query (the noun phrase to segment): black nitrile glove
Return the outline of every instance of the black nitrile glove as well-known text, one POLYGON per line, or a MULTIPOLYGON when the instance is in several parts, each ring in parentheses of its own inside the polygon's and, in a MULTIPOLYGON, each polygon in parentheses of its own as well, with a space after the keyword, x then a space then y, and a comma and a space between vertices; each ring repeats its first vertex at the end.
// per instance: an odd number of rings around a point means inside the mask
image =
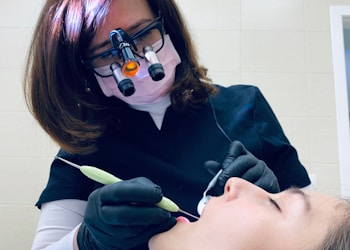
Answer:
POLYGON ((129 249, 147 243, 150 238, 156 234, 171 229, 176 223, 176 219, 168 212, 154 205, 163 198, 161 188, 148 179, 143 177, 131 179, 104 186, 91 193, 89 197, 84 218, 77 235, 78 246, 80 250, 98 250, 129 249))
POLYGON ((244 179, 262 188, 271 193, 275 193, 280 191, 278 181, 272 170, 268 168, 264 161, 258 159, 245 148, 243 144, 239 141, 235 141, 231 143, 228 154, 221 165, 215 161, 209 161, 205 162, 205 166, 214 176, 222 167, 223 171, 219 176, 215 185, 212 190, 211 194, 219 195, 223 193, 225 184, 230 177, 239 177, 244 179))

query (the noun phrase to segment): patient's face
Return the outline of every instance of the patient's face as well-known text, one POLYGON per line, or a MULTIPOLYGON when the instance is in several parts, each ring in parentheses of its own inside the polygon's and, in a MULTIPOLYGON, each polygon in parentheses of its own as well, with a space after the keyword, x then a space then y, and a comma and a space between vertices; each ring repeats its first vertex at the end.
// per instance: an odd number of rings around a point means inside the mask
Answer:
POLYGON ((224 194, 219 197, 213 197, 205 207, 201 216, 197 222, 187 223, 179 221, 171 230, 153 237, 149 244, 151 250, 189 249, 194 250, 215 249, 226 250, 242 249, 279 250, 309 249, 318 245, 326 235, 329 226, 337 221, 337 213, 341 214, 339 210, 335 210, 335 206, 341 201, 337 199, 319 193, 307 191, 303 192, 299 189, 292 189, 276 194, 271 194, 248 182, 238 178, 232 178, 227 181, 224 194))

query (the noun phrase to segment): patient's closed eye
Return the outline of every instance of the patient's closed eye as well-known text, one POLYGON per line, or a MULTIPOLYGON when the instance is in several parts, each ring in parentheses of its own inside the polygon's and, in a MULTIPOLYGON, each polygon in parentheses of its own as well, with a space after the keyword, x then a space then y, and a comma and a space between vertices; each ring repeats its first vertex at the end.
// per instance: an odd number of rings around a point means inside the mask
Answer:
POLYGON ((281 212, 281 209, 278 203, 273 199, 269 197, 269 200, 272 205, 275 206, 276 209, 280 212, 281 212))

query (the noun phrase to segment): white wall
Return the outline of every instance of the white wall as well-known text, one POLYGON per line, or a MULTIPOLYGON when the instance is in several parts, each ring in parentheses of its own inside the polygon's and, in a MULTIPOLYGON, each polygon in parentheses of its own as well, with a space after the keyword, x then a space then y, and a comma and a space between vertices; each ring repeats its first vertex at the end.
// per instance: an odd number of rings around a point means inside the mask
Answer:
POLYGON ((208 66, 213 80, 224 85, 239 83, 245 83, 257 85, 264 93, 278 117, 289 139, 298 150, 300 158, 311 174, 315 176, 318 190, 337 195, 340 193, 339 183, 338 152, 333 72, 332 61, 329 6, 350 4, 350 0, 222 0, 218 6, 216 1, 204 1, 200 8, 196 8, 198 1, 177 0, 186 14, 190 23, 204 64, 208 66))
POLYGON ((24 60, 32 31, 34 23, 38 15, 42 0, 30 1, 25 0, 13 1, 7 1, 1 0, 0 15, 0 115, 0 198, 0 219, 1 225, 0 234, 1 244, 0 249, 30 249, 31 244, 38 217, 38 210, 34 207, 34 203, 47 180, 49 163, 56 152, 56 147, 41 130, 28 112, 24 103, 21 84, 23 73, 24 60))
MULTIPOLYGON (((316 175, 318 189, 335 195, 339 195, 339 178, 336 121, 329 13, 329 6, 336 4, 350 4, 350 0, 225 0, 217 1, 203 0, 178 0, 189 22, 203 62, 209 68, 211 76, 215 82, 225 85, 240 83, 254 84, 261 88, 276 113, 290 140, 298 150, 302 161, 310 172, 316 175)), ((58 148, 40 129, 27 110, 22 97, 21 80, 25 56, 32 30, 43 0, 29 0, 10 1, 0 0, 0 118, 0 220, 2 224, 0 231, 1 249, 29 249, 31 244, 39 212, 33 205, 47 180, 49 165, 58 148)))

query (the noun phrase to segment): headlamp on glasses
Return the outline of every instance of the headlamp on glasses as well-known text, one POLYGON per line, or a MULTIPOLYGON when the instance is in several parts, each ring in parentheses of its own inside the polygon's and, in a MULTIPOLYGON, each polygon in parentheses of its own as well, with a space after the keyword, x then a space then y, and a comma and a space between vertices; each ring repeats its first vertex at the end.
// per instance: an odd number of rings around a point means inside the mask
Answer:
POLYGON ((119 63, 112 63, 110 66, 113 76, 118 85, 119 89, 124 96, 130 96, 135 93, 135 88, 132 82, 128 77, 132 77, 136 75, 139 69, 139 62, 135 57, 131 49, 131 44, 128 42, 131 40, 127 34, 121 29, 119 28, 110 32, 110 39, 113 46, 119 55, 123 59, 123 63, 122 67, 119 63))
POLYGON ((113 76, 117 84, 119 89, 124 96, 129 96, 135 93, 135 88, 131 79, 129 79, 137 75, 140 68, 139 58, 144 59, 148 65, 148 72, 150 76, 154 81, 158 81, 164 78, 165 74, 163 67, 156 54, 162 49, 164 42, 163 19, 159 16, 130 37, 123 29, 119 28, 112 30, 109 37, 112 45, 112 47, 102 52, 92 56, 83 62, 88 68, 94 71, 94 73, 101 77, 108 77, 113 76))
POLYGON ((110 39, 113 46, 115 50, 117 50, 119 54, 122 58, 124 63, 122 67, 122 71, 125 76, 128 77, 132 77, 136 75, 139 69, 139 63, 137 59, 135 57, 131 49, 131 45, 129 41, 131 41, 130 37, 121 29, 119 28, 110 32, 110 39))

